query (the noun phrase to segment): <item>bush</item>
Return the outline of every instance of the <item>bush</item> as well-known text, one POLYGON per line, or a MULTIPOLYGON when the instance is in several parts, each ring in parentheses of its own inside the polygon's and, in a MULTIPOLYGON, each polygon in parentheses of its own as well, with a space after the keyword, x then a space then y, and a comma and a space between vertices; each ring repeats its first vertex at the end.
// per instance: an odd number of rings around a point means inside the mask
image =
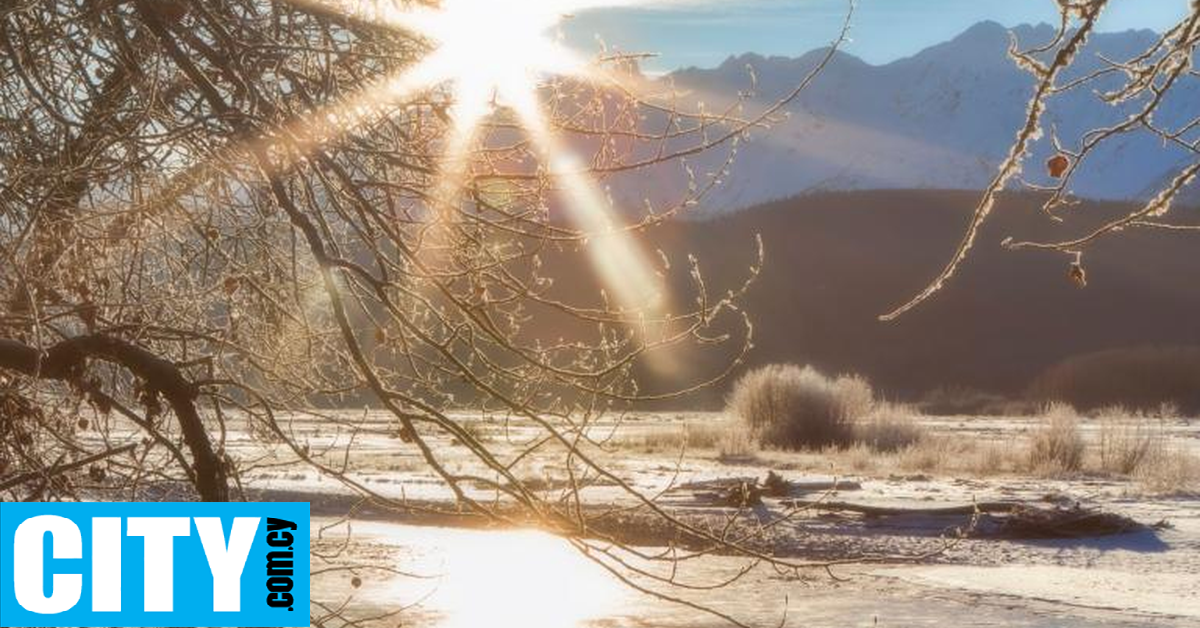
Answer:
POLYGON ((1035 431, 1032 437, 1029 455, 1031 468, 1043 471, 1077 471, 1082 468, 1086 446, 1079 425, 1079 416, 1072 407, 1064 404, 1052 404, 1046 408, 1043 425, 1035 431))
POLYGON ((918 443, 926 437, 926 430, 915 420, 919 413, 911 407, 886 403, 877 405, 867 418, 857 423, 853 427, 855 441, 879 452, 897 452, 918 443))
POLYGON ((1163 423, 1164 418, 1175 413, 1171 408, 1164 407, 1152 413, 1142 413, 1117 407, 1104 409, 1098 414, 1101 423, 1099 452, 1101 470, 1129 476, 1136 479, 1148 493, 1164 495, 1194 495, 1200 487, 1200 461, 1184 445, 1171 442, 1163 423))
POLYGON ((727 462, 746 462, 753 458, 755 453, 755 441, 744 425, 735 425, 724 434, 717 446, 719 460, 727 462))
POLYGON ((1161 422, 1133 413, 1121 408, 1109 408, 1099 412, 1100 426, 1100 441, 1099 445, 1100 465, 1102 470, 1125 475, 1132 475, 1140 468, 1165 453, 1166 445, 1166 435, 1161 422))
POLYGON ((870 412, 874 402, 874 395, 869 383, 855 375, 831 379, 812 368, 793 365, 771 365, 751 371, 736 383, 728 401, 728 412, 743 422, 761 445, 793 450, 804 449, 818 449, 829 446, 848 446, 853 440, 853 423, 870 412))
POLYGON ((1143 460, 1134 476, 1146 491, 1153 494, 1168 496, 1192 496, 1200 494, 1200 458, 1180 445, 1162 447, 1143 460))

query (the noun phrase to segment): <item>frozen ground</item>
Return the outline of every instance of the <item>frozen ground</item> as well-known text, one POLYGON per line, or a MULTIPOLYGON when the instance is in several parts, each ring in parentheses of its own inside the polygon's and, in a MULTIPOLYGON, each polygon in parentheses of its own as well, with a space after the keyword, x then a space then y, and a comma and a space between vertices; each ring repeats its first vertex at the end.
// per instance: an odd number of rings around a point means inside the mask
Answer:
MULTIPOLYGON (((963 565, 852 567, 834 570, 839 580, 816 574, 784 578, 762 568, 732 586, 685 596, 729 613, 753 625, 776 626, 787 611, 787 626, 833 627, 862 626, 988 626, 1057 628, 1103 626, 1195 626, 1200 619, 1200 603, 1195 594, 1196 573, 1140 572, 1131 564, 1098 569, 1084 566, 1014 565, 984 567, 963 565)), ((358 590, 347 586, 345 577, 320 584, 324 593, 367 615, 407 604, 420 604, 404 612, 405 625, 450 628, 505 626, 528 628, 619 627, 705 628, 726 625, 704 613, 637 594, 606 580, 603 573, 560 541, 528 532, 486 532, 440 528, 416 528, 391 524, 365 524, 355 529, 359 542, 374 546, 384 556, 435 577, 427 581, 401 577, 367 579, 358 590), (542 569, 531 576, 526 566, 536 564, 542 569)), ((741 566, 741 560, 711 556, 688 567, 688 576, 698 581, 726 577, 741 566)))
MULTIPOLYGON (((814 475, 811 461, 789 465, 777 458, 769 462, 791 480, 819 484, 834 478, 859 485, 828 497, 862 504, 919 507, 968 504, 974 501, 1079 502, 1150 524, 1166 521, 1164 528, 1105 537, 1056 540, 965 539, 936 555, 915 563, 895 560, 837 567, 832 577, 821 570, 782 575, 762 566, 730 587, 682 594, 756 625, 778 625, 786 607, 789 626, 1200 626, 1200 499, 1192 495, 1150 498, 1122 478, 1078 477, 1051 480, 1014 475, 957 477, 907 473, 859 474, 835 467, 814 475)), ((333 572, 313 582, 318 595, 369 614, 402 609, 405 626, 563 628, 582 626, 719 627, 719 620, 689 608, 652 599, 618 586, 562 541, 533 532, 418 527, 402 516, 363 513, 353 526, 353 545, 366 562, 433 577, 428 579, 375 572, 354 588, 348 573, 333 572)), ((855 515, 806 513, 777 527, 774 551, 801 559, 839 559, 860 556, 914 556, 945 546, 944 532, 962 520, 920 516, 871 519, 855 515)), ((382 494, 416 500, 446 501, 449 493, 420 466, 413 450, 383 428, 350 432, 322 431, 298 421, 295 428, 312 449, 334 457, 348 445, 353 449, 352 477, 382 494)), ((716 455, 674 455, 625 449, 611 452, 609 461, 641 491, 652 493, 697 482, 734 477, 761 477, 768 470, 761 460, 722 461, 716 455)), ((342 485, 299 467, 271 466, 287 457, 281 453, 245 478, 275 496, 311 499, 324 517, 340 515, 349 505, 342 485)), ((1029 430, 1029 419, 929 419, 928 428, 957 438, 996 439, 1029 430)), ((684 575, 695 583, 713 582, 746 564, 733 557, 709 556, 688 563, 684 575)), ((720 520, 736 511, 695 501, 695 490, 668 490, 662 501, 678 512, 720 520)), ((520 425, 480 424, 493 448, 516 450, 522 441, 520 425)), ((547 496, 554 496, 555 455, 529 459, 527 477, 545 480, 547 496)), ((1174 443, 1200 451, 1200 425, 1179 421, 1168 426, 1174 443)), ((626 431, 651 430, 683 420, 707 420, 703 415, 653 415, 627 425, 626 431)), ((739 515, 753 525, 788 516, 779 500, 768 500, 762 508, 739 515)), ((626 498, 614 486, 600 485, 584 490, 589 501, 622 503, 626 498)), ((246 442, 235 433, 229 443, 246 442)))

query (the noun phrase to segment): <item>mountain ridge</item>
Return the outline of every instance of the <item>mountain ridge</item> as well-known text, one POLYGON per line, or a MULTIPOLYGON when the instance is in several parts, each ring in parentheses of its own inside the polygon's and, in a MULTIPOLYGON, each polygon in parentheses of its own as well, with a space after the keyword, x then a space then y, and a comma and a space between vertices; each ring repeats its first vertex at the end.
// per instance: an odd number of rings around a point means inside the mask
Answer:
MULTIPOLYGON (((1054 28, 1046 24, 1009 27, 987 21, 975 24, 957 36, 901 58, 877 66, 839 50, 808 90, 786 109, 790 118, 741 146, 730 177, 702 204, 706 213, 721 213, 813 191, 883 189, 983 189, 988 183, 1023 122, 1034 80, 1008 57, 1010 34, 1024 47, 1043 43, 1054 35, 1054 28)), ((1071 190, 1078 196, 1103 200, 1144 199, 1188 157, 1184 150, 1164 146, 1151 133, 1132 133, 1095 152, 1071 190)), ((707 100, 714 94, 735 94, 753 87, 755 106, 764 107, 795 87, 828 51, 825 47, 795 57, 765 56, 750 52, 731 56, 715 68, 683 68, 658 79, 707 100), (747 66, 753 67, 753 86, 747 66)), ((1110 124, 1127 116, 1133 104, 1111 106, 1101 102, 1088 90, 1072 90, 1051 101, 1045 126, 1056 129, 1068 145, 1089 129, 1110 124)), ((1100 67, 1100 56, 1121 60, 1142 51, 1157 35, 1146 28, 1094 34, 1068 79, 1100 67)), ((1163 118, 1180 118, 1200 99, 1200 80, 1190 80, 1162 105, 1163 118)), ((1030 181, 1043 184, 1050 182, 1037 166, 1053 152, 1049 135, 1035 144, 1027 161, 1030 181)), ((693 161, 695 171, 717 171, 724 157, 719 151, 693 161)), ((628 205, 642 202, 635 185, 617 196, 628 205)))

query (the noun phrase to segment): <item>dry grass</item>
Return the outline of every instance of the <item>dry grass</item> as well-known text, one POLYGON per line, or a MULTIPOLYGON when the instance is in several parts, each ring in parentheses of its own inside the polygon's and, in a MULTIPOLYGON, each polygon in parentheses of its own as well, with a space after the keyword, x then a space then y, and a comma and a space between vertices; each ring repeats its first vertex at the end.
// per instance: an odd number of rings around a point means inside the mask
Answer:
POLYGON ((977 448, 974 455, 965 459, 966 467, 970 472, 978 476, 984 476, 1000 474, 1014 471, 1018 466, 1018 460, 1022 458, 1014 453, 1020 450, 1015 442, 1011 440, 1001 442, 991 441, 973 441, 977 448))
MULTIPOLYGON (((890 451, 863 442, 849 449, 827 449, 822 452, 824 463, 814 462, 813 467, 832 464, 838 470, 871 473, 915 472, 946 475, 1055 477, 1067 472, 1112 475, 1133 480, 1142 493, 1158 495, 1191 495, 1200 493, 1200 459, 1181 444, 1171 440, 1158 413, 1147 415, 1116 408, 1107 410, 1098 417, 1098 433, 1089 441, 1081 427, 1083 420, 1070 406, 1060 404, 1046 407, 1040 424, 1028 436, 997 440, 955 437, 950 435, 922 433, 906 446, 890 451)), ((916 418, 909 414, 906 420, 916 424, 916 418)))
POLYGON ((1167 439, 1161 420, 1135 414, 1121 408, 1109 408, 1099 412, 1100 432, 1098 448, 1100 467, 1104 471, 1126 475, 1135 474, 1140 468, 1154 464, 1155 459, 1164 455, 1167 444, 1167 439))
POLYGON ((999 441, 961 438, 945 435, 935 435, 926 438, 899 452, 896 462, 897 469, 912 472, 963 475, 982 477, 1018 472, 1024 468, 1028 450, 1013 441, 999 441))
POLYGON ((681 451, 704 451, 715 452, 723 458, 743 458, 751 456, 757 451, 754 441, 744 425, 733 420, 690 422, 657 427, 626 437, 615 443, 618 447, 637 450, 646 453, 677 453, 681 451))
POLYGON ((888 476, 900 473, 984 477, 1024 471, 1026 465, 1024 455, 1027 449, 1013 443, 961 438, 950 435, 928 433, 912 444, 896 451, 879 451, 864 443, 858 443, 846 448, 829 447, 821 451, 796 454, 778 454, 769 462, 777 467, 818 472, 852 473, 869 476, 888 476))
POLYGON ((819 449, 763 451, 760 441, 743 421, 729 419, 681 423, 653 428, 622 440, 621 445, 649 452, 703 451, 724 462, 768 465, 774 468, 881 476, 908 473, 963 477, 1058 477, 1065 473, 1101 475, 1131 480, 1136 493, 1159 495, 1187 495, 1200 493, 1200 459, 1171 438, 1160 412, 1145 414, 1112 407, 1087 420, 1068 405, 1058 404, 1044 407, 1039 423, 1029 432, 1013 431, 1000 438, 931 433, 920 412, 909 406, 876 403, 870 413, 851 426, 851 444, 831 444, 819 449))
POLYGON ((1080 417, 1072 407, 1064 404, 1051 404, 1045 410, 1042 424, 1031 436, 1028 460, 1030 469, 1036 471, 1054 473, 1079 471, 1083 466, 1086 445, 1080 427, 1080 417))
POLYGON ((697 423, 690 422, 653 428, 633 438, 634 442, 639 444, 644 449, 651 452, 685 449, 713 449, 719 441, 723 430, 728 427, 728 423, 724 422, 716 423, 697 423))
POLYGON ((723 436, 717 448, 720 459, 724 461, 743 461, 756 456, 758 448, 753 436, 747 430, 740 426, 734 424, 723 436))
POLYGON ((967 443, 960 440, 945 436, 938 436, 929 438, 920 443, 908 447, 898 453, 896 465, 898 469, 911 472, 938 472, 948 468, 952 460, 959 459, 967 443))
POLYGON ((684 425, 670 425, 650 429, 643 432, 634 432, 621 435, 608 444, 619 448, 635 450, 644 453, 657 453, 679 451, 687 447, 687 438, 684 425))
POLYGON ((1143 461, 1133 476, 1145 493, 1168 496, 1200 495, 1200 459, 1178 446, 1167 445, 1153 456, 1143 461))
POLYGON ((835 459, 842 463, 837 470, 840 471, 851 470, 858 473, 865 473, 877 471, 882 460, 879 452, 862 443, 857 443, 848 448, 840 449, 829 449, 820 453, 823 457, 835 459))
POLYGON ((817 450, 830 446, 847 446, 853 441, 853 423, 870 412, 874 403, 874 392, 866 381, 856 376, 828 377, 812 368, 793 365, 772 365, 754 370, 744 376, 736 383, 728 401, 728 412, 742 422, 763 446, 792 450, 817 450))
POLYGON ((1187 495, 1200 493, 1200 459, 1179 444, 1171 441, 1166 429, 1166 419, 1178 415, 1178 407, 1160 406, 1156 411, 1145 413, 1114 406, 1099 411, 1100 432, 1097 453, 1099 470, 1134 478, 1146 493, 1161 495, 1187 495))
POLYGON ((919 413, 909 406, 881 403, 876 406, 868 416, 853 425, 853 437, 856 444, 861 444, 874 451, 881 452, 895 452, 914 446, 926 437, 926 431, 919 423, 919 413))

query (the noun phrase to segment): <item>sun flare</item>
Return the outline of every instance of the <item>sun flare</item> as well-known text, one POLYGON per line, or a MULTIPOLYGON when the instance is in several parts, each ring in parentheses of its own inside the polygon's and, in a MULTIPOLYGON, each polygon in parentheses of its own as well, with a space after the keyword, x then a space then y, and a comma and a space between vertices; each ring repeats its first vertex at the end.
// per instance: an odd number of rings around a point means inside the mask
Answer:
POLYGON ((411 92, 441 84, 450 84, 453 93, 456 123, 462 126, 474 125, 496 107, 528 102, 543 76, 586 73, 585 64, 580 57, 559 42, 554 28, 573 11, 590 7, 628 3, 620 0, 537 0, 504 3, 493 0, 446 0, 426 6, 397 0, 340 1, 321 2, 351 16, 415 33, 430 42, 433 51, 415 67, 394 81, 393 98, 399 99, 411 92))
POLYGON ((565 208, 574 223, 592 242, 591 258, 596 271, 622 310, 654 311, 663 304, 655 275, 635 241, 617 227, 619 222, 595 185, 586 175, 585 161, 572 153, 568 143, 556 139, 542 111, 538 90, 547 77, 570 76, 602 80, 610 74, 596 70, 560 42, 555 28, 575 11, 604 6, 633 5, 645 0, 531 0, 505 3, 494 0, 449 0, 428 4, 394 0, 300 0, 316 2, 350 16, 416 34, 431 43, 431 52, 414 66, 367 89, 335 108, 330 117, 343 132, 389 104, 400 102, 421 91, 445 85, 451 97, 451 128, 443 147, 438 181, 433 196, 439 205, 432 214, 436 216, 457 205, 469 173, 472 148, 480 124, 500 110, 512 111, 541 155, 543 170, 554 180, 565 208))
POLYGON ((486 0, 446 0, 439 10, 413 14, 412 24, 438 44, 438 49, 427 62, 435 71, 454 83, 458 114, 469 121, 486 113, 489 103, 512 105, 527 100, 543 75, 577 73, 584 66, 576 55, 557 43, 551 30, 563 18, 560 2, 503 3, 486 0))
POLYGON ((425 575, 418 578, 399 578, 366 582, 361 592, 366 599, 383 607, 420 601, 421 609, 435 616, 437 628, 582 628, 630 603, 628 593, 605 569, 576 550, 570 541, 536 530, 479 531, 432 527, 414 527, 364 522, 355 524, 355 533, 390 544, 404 542, 397 550, 402 555, 405 572, 425 575), (515 567, 525 567, 516 575, 515 567))

